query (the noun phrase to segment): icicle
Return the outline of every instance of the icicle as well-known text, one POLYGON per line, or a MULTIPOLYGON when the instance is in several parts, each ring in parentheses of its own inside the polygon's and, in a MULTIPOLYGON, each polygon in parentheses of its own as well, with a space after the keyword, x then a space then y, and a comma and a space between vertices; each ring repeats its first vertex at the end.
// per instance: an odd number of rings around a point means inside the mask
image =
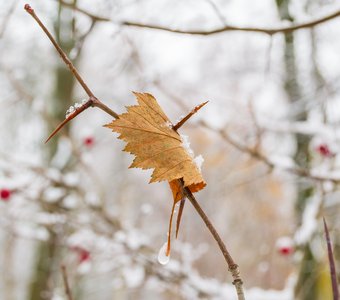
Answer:
POLYGON ((166 253, 168 252, 168 242, 165 242, 161 248, 160 249, 158 255, 158 262, 163 265, 166 265, 170 260, 170 253, 166 253))

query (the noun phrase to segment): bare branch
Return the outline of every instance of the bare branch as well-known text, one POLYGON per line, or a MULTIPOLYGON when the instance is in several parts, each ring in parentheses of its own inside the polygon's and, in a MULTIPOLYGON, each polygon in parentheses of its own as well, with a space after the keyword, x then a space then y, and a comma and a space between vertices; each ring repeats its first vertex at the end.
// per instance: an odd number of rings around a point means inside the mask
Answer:
POLYGON ((199 111, 202 107, 206 105, 209 101, 207 101, 195 107, 184 117, 176 124, 173 127, 174 130, 178 130, 187 120, 199 111))
MULTIPOLYGON (((26 3, 25 9, 37 22, 47 35, 59 53, 66 64, 82 86, 88 95, 89 96, 89 100, 68 117, 65 121, 60 124, 57 129, 53 132, 51 137, 61 128, 73 118, 91 106, 97 106, 115 118, 119 118, 119 116, 95 97, 91 91, 87 86, 69 59, 37 16, 32 8, 26 3)), ((192 204, 206 225, 213 237, 216 241, 228 265, 229 270, 231 273, 234 280, 233 282, 238 296, 238 300, 245 300, 242 285, 243 283, 240 276, 238 265, 234 262, 221 238, 207 216, 199 205, 189 188, 185 187, 183 180, 179 180, 180 185, 183 190, 185 195, 192 204)), ((63 275, 66 293, 68 297, 68 300, 72 300, 72 296, 68 284, 65 266, 62 266, 63 275)), ((183 124, 187 119, 207 103, 204 103, 197 107, 182 120, 178 124, 183 124)), ((169 232, 171 229, 172 218, 170 219, 169 232)), ((167 255, 169 255, 169 240, 168 241, 168 246, 167 255)))
POLYGON ((340 16, 340 10, 339 10, 328 15, 309 22, 302 23, 294 25, 275 28, 249 27, 236 26, 228 25, 216 29, 210 30, 187 30, 173 29, 168 27, 152 24, 139 23, 135 22, 126 21, 122 23, 122 25, 135 27, 152 29, 164 31, 181 34, 198 35, 202 35, 204 36, 216 34, 224 32, 232 31, 255 32, 269 35, 273 35, 278 33, 282 33, 286 34, 298 30, 308 28, 312 28, 318 25, 336 18, 340 16))
POLYGON ((61 265, 62 276, 63 278, 64 286, 66 295, 68 300, 73 300, 73 299, 69 284, 68 279, 67 273, 65 265, 61 265))
POLYGON ((93 20, 96 21, 108 22, 112 22, 112 20, 108 18, 104 17, 98 16, 89 12, 86 10, 80 8, 74 4, 73 3, 69 3, 63 0, 59 0, 59 2, 63 5, 81 13, 88 16, 89 17, 93 20))
MULTIPOLYGON (((216 241, 228 265, 228 268, 233 278, 233 283, 236 289, 238 297, 238 300, 245 300, 243 289, 243 282, 240 276, 240 272, 238 266, 234 261, 226 247, 223 241, 205 213, 202 209, 192 193, 189 188, 185 187, 184 190, 185 195, 189 200, 192 204, 206 225, 209 230, 216 241)), ((183 185, 183 180, 181 184, 183 185)))
POLYGON ((29 4, 25 4, 24 8, 35 20, 41 28, 45 33, 61 57, 64 62, 68 67, 72 73, 74 75, 89 97, 89 100, 61 123, 52 133, 46 141, 46 143, 63 127, 71 120, 79 114, 85 110, 90 107, 97 107, 104 111, 113 117, 113 118, 118 119, 119 117, 117 113, 112 110, 98 99, 94 95, 81 76, 76 68, 58 44, 52 35, 39 18, 36 14, 34 10, 29 4))
MULTIPOLYGON (((327 15, 308 22, 293 25, 289 26, 283 26, 275 28, 255 27, 240 26, 226 25, 222 27, 211 30, 185 30, 169 28, 169 27, 152 24, 141 23, 129 21, 123 21, 120 25, 128 26, 158 30, 181 34, 198 35, 202 35, 204 36, 216 34, 224 32, 232 31, 255 32, 269 35, 273 35, 278 33, 282 33, 286 34, 298 30, 308 28, 312 28, 318 25, 326 22, 336 18, 340 16, 340 9, 334 12, 327 15)), ((62 4, 68 7, 86 15, 95 21, 112 22, 114 21, 109 18, 103 17, 95 15, 72 4, 68 3, 63 0, 59 0, 62 4)))

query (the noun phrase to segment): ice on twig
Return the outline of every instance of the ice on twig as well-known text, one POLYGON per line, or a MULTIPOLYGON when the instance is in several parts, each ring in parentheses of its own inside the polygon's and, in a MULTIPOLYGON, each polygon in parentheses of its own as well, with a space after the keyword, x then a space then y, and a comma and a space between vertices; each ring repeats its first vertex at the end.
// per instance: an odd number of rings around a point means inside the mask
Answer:
POLYGON ((80 103, 76 102, 73 106, 70 106, 68 110, 67 109, 65 118, 67 118, 78 109, 82 107, 85 103, 87 103, 88 100, 84 99, 83 100, 82 99, 80 103))
POLYGON ((75 110, 76 109, 72 106, 70 106, 68 110, 66 112, 65 118, 68 118, 75 110))
POLYGON ((163 265, 169 264, 168 263, 170 260, 170 255, 166 256, 167 248, 168 243, 166 241, 160 249, 158 255, 158 262, 163 265))

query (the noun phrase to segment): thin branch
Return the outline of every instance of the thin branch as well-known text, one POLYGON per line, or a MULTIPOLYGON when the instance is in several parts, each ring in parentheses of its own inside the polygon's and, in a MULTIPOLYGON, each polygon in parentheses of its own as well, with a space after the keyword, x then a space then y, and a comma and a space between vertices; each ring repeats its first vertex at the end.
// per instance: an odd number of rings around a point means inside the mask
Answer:
POLYGON ((233 279, 233 283, 236 289, 238 297, 238 300, 244 300, 245 298, 243 290, 243 282, 240 276, 240 272, 238 266, 234 261, 218 233, 201 207, 190 190, 189 188, 185 187, 184 192, 186 196, 192 204, 197 212, 200 216, 206 225, 213 237, 216 241, 227 263, 228 267, 233 279))
MULTIPOLYGON (((95 97, 89 89, 75 68, 49 32, 36 15, 33 9, 26 3, 25 9, 38 23, 47 35, 61 56, 64 61, 69 67, 71 71, 77 78, 80 83, 89 96, 89 100, 74 112, 63 122, 62 122, 52 134, 49 139, 67 123, 89 107, 94 106, 98 107, 115 118, 119 118, 119 116, 95 97)), ((184 187, 184 181, 180 179, 179 183, 186 196, 192 204, 208 228, 219 247, 228 265, 229 271, 231 272, 238 297, 238 300, 245 300, 242 285, 243 283, 240 277, 238 265, 233 260, 221 238, 207 216, 202 209, 188 187, 184 187)), ((63 276, 65 286, 65 290, 69 300, 72 300, 72 296, 69 288, 65 266, 62 266, 63 276)), ((195 108, 187 117, 186 117, 178 124, 183 124, 188 119, 206 103, 205 103, 195 108)))
POLYGON ((328 15, 309 22, 302 23, 294 25, 275 28, 249 27, 236 26, 228 25, 218 28, 211 30, 187 30, 173 29, 168 27, 152 24, 139 23, 135 22, 126 21, 122 23, 122 25, 143 28, 165 31, 173 33, 195 35, 202 35, 204 36, 216 34, 224 32, 232 31, 255 32, 264 34, 273 35, 278 33, 282 33, 286 34, 298 30, 308 28, 312 28, 318 25, 336 18, 340 16, 340 10, 339 10, 328 15))
POLYGON ((73 299, 69 284, 68 279, 67 273, 65 265, 61 265, 61 270, 64 284, 65 292, 66 295, 68 300, 73 300, 73 299))
POLYGON ((199 111, 202 107, 206 105, 209 101, 207 101, 195 107, 184 117, 176 124, 173 127, 173 128, 175 131, 179 129, 186 121, 199 111))
POLYGON ((36 14, 34 10, 29 4, 25 4, 24 8, 35 20, 41 28, 45 33, 57 51, 60 55, 65 64, 67 65, 71 72, 76 78, 85 91, 89 97, 89 100, 72 114, 68 117, 60 124, 58 126, 52 133, 48 138, 45 143, 46 143, 63 127, 71 120, 79 114, 85 110, 90 107, 97 107, 112 116, 113 118, 118 119, 119 117, 117 113, 112 110, 98 99, 94 95, 81 76, 76 68, 67 56, 65 52, 63 51, 49 31, 41 21, 36 14))
MULTIPOLYGON (((254 27, 226 25, 222 27, 211 30, 185 30, 175 29, 164 26, 153 24, 149 24, 127 21, 120 22, 122 26, 128 26, 158 30, 181 34, 200 35, 204 35, 204 36, 216 34, 224 32, 232 31, 255 32, 269 35, 273 35, 278 33, 282 33, 286 34, 298 30, 308 28, 312 28, 318 25, 326 22, 336 18, 340 16, 340 9, 334 12, 327 15, 308 22, 293 25, 289 26, 284 26, 273 28, 254 27)), ((86 15, 92 19, 97 21, 110 22, 114 22, 109 18, 103 17, 95 15, 87 11, 67 2, 60 0, 60 3, 77 11, 86 15)))
POLYGON ((227 26, 227 23, 225 18, 221 12, 218 7, 214 2, 213 0, 205 0, 212 8, 214 12, 219 19, 221 21, 222 25, 227 26))
POLYGON ((92 20, 97 21, 108 22, 112 22, 112 20, 108 18, 104 17, 98 16, 89 12, 86 10, 80 8, 74 4, 73 3, 69 3, 63 0, 59 0, 59 2, 63 5, 81 13, 91 18, 92 20))

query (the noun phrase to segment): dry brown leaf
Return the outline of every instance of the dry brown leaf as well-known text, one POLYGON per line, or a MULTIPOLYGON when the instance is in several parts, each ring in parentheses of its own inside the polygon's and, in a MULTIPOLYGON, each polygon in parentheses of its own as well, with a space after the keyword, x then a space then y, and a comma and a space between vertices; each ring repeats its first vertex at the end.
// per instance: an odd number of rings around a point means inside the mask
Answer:
MULTIPOLYGON (((127 144, 124 150, 136 156, 130 167, 135 167, 145 169, 154 168, 151 178, 150 183, 160 181, 168 181, 173 194, 174 201, 169 222, 168 243, 166 255, 170 255, 170 240, 172 224, 172 219, 174 212, 175 204, 181 200, 181 204, 176 227, 176 238, 178 233, 182 212, 184 205, 184 198, 183 187, 189 188, 191 192, 196 192, 204 188, 206 184, 193 158, 183 146, 183 142, 177 131, 173 129, 173 125, 163 111, 155 99, 151 94, 143 93, 134 93, 139 105, 127 107, 127 112, 119 115, 119 119, 113 121, 105 126, 120 134, 118 138, 124 140, 127 144)), ((204 103, 193 110, 190 114, 194 113, 206 103, 204 103)), ((184 123, 190 116, 185 118, 182 123, 184 123)))
POLYGON ((151 94, 143 93, 135 93, 139 105, 127 107, 127 113, 120 114, 118 118, 105 126, 120 134, 118 138, 127 142, 127 146, 123 150, 136 156, 130 167, 135 167, 145 169, 154 168, 150 182, 164 181, 165 180, 169 182, 173 192, 175 202, 181 200, 182 196, 176 180, 183 178, 184 186, 189 188, 192 192, 196 192, 204 188, 206 184, 196 164, 193 159, 183 146, 180 135, 172 128, 172 124, 159 105, 156 100, 151 94))

